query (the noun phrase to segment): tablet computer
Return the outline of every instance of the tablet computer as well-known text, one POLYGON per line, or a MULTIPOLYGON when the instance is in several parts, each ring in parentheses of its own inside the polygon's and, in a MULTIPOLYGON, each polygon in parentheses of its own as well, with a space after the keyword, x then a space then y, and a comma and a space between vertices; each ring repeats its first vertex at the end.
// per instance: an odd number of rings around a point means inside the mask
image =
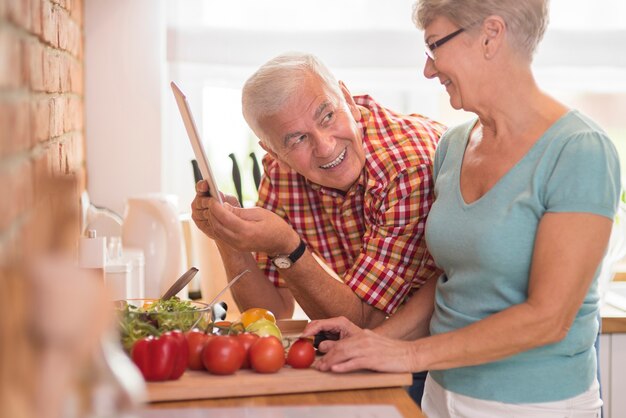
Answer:
POLYGON ((211 196, 216 198, 221 203, 223 203, 214 177, 210 165, 203 147, 188 103, 185 96, 175 83, 171 81, 171 87, 174 95, 181 115, 190 141, 203 178, 208 182, 211 196))

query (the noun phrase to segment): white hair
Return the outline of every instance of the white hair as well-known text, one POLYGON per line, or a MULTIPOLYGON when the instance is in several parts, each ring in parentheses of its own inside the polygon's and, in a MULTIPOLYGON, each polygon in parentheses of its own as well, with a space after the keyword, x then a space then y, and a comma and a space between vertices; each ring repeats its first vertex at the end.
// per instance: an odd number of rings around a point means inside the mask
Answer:
POLYGON ((244 119, 259 138, 264 141, 263 128, 258 124, 262 118, 276 114, 287 104, 290 98, 299 93, 307 77, 315 76, 322 80, 330 90, 334 92, 341 98, 341 90, 337 81, 331 72, 318 58, 311 54, 298 52, 288 52, 275 57, 264 64, 245 82, 242 93, 242 108, 244 119))
POLYGON ((481 22, 489 16, 494 15, 500 16, 505 22, 510 35, 511 45, 531 60, 537 46, 543 36, 549 21, 549 0, 419 0, 414 4, 413 15, 413 20, 418 28, 425 29, 437 16, 443 16, 462 28, 469 28, 477 22, 481 22))

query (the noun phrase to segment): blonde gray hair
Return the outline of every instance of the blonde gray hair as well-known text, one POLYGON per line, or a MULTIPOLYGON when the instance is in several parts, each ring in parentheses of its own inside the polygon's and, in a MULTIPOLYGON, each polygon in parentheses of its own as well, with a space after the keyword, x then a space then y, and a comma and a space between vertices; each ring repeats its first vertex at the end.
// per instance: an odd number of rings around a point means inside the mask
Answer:
POLYGON ((244 118, 250 127, 260 139, 264 140, 263 130, 259 123, 262 118, 276 114, 286 106, 291 98, 299 93, 307 77, 314 76, 318 77, 326 84, 328 88, 342 98, 341 90, 336 79, 327 67, 315 56, 311 54, 298 52, 288 52, 275 57, 264 64, 245 82, 242 93, 242 110, 244 118))
POLYGON ((423 30, 438 16, 443 16, 460 27, 469 29, 478 22, 482 21, 489 16, 494 15, 500 16, 505 22, 510 36, 511 45, 531 60, 537 46, 543 36, 549 20, 549 0, 418 0, 415 4, 413 10, 413 20, 417 27, 423 30))

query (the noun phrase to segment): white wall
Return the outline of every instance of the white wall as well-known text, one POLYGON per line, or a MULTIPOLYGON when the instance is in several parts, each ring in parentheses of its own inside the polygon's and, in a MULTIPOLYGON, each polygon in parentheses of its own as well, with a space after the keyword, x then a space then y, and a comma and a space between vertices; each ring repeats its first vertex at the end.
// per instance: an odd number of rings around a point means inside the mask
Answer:
POLYGON ((166 29, 164 0, 85 0, 84 10, 86 150, 88 192, 93 203, 110 208, 121 214, 127 197, 148 192, 161 192, 163 187, 162 166, 163 101, 165 85, 165 37, 166 29))

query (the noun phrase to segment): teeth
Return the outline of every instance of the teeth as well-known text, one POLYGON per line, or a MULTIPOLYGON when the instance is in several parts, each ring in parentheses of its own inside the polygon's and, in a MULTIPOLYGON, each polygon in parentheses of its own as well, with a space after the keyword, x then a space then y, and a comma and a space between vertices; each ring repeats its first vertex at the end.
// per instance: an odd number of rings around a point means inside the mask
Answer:
POLYGON ((346 153, 346 149, 345 148, 342 152, 336 159, 329 163, 324 165, 320 166, 320 168, 325 169, 332 168, 338 165, 342 162, 345 157, 346 153))
POLYGON ((447 87, 451 82, 449 81, 451 80, 447 80, 442 83, 442 84, 447 87))

